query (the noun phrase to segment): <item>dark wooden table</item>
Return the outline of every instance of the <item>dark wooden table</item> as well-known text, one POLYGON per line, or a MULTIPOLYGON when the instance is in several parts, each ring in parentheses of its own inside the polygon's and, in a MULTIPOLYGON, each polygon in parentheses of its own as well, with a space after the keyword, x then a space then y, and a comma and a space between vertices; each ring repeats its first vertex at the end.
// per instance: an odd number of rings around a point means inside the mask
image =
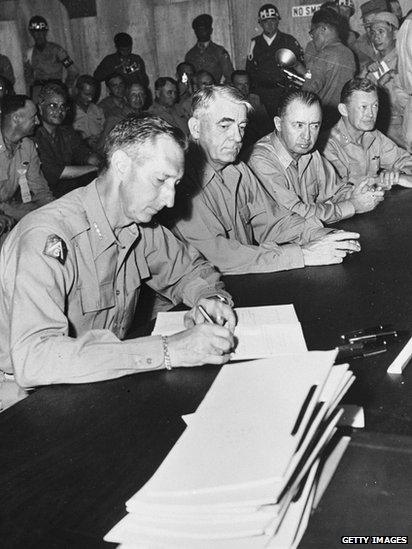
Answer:
MULTIPOLYGON (((110 547, 101 538, 125 513, 124 502, 150 478, 185 428, 180 415, 195 411, 219 370, 216 366, 143 374, 95 384, 45 387, 0 415, 0 547, 5 548, 85 548, 110 547)), ((227 277, 226 281, 239 306, 293 303, 303 326, 309 349, 326 349, 336 346, 340 332, 381 322, 392 323, 398 328, 412 330, 412 191, 398 189, 374 212, 340 223, 339 227, 360 231, 363 250, 336 267, 315 267, 275 274, 227 277)), ((351 362, 358 379, 344 400, 364 406, 367 428, 356 433, 319 507, 314 513, 300 547, 321 549, 341 546, 340 536, 386 535, 397 536, 412 534, 412 365, 400 376, 389 376, 385 370, 400 348, 399 344, 385 354, 351 362)))

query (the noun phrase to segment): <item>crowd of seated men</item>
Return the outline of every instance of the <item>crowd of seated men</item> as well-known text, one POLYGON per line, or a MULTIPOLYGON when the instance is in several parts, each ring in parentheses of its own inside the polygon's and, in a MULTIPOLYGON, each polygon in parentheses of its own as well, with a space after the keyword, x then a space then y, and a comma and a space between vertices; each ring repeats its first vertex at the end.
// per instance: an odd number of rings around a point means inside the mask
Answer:
MULTIPOLYGON (((263 33, 253 39, 246 69, 235 70, 226 49, 211 41, 212 18, 204 13, 192 21, 197 43, 170 74, 156 79, 151 88, 143 58, 132 52, 132 38, 124 32, 114 36, 115 53, 107 55, 91 75, 81 75, 62 47, 47 41, 48 22, 41 16, 32 17, 29 26, 35 44, 26 60, 28 95, 13 94, 13 68, 0 58, 5 74, 0 74, 0 248, 0 281, 26 266, 19 259, 19 249, 31 250, 33 264, 46 274, 45 256, 52 258, 53 280, 59 281, 62 303, 73 301, 74 311, 56 310, 56 301, 50 302, 50 319, 39 313, 45 329, 57 314, 65 336, 86 338, 90 347, 104 345, 87 334, 97 325, 123 338, 132 319, 129 282, 115 291, 103 275, 96 281, 78 262, 62 274, 70 245, 75 256, 84 246, 86 256, 104 273, 121 259, 106 253, 116 240, 120 249, 130 249, 139 233, 129 227, 159 220, 163 230, 143 232, 147 242, 123 275, 134 279, 138 288, 144 279, 170 303, 182 300, 189 304, 197 303, 192 280, 203 289, 202 269, 213 282, 209 287, 222 290, 219 274, 269 272, 342 262, 346 255, 361 251, 357 233, 335 230, 323 226, 376 208, 393 185, 412 186, 410 67, 396 45, 396 33, 401 21, 385 0, 370 0, 361 6, 366 33, 359 37, 349 27, 354 4, 349 0, 328 1, 313 15, 305 55, 296 39, 277 30, 281 15, 273 4, 264 4, 258 14, 263 33), (295 77, 284 80, 279 66, 269 79, 267 60, 277 39, 296 50, 295 77), (90 286, 90 294, 71 296, 72 287, 82 288, 82 276, 90 286), (95 313, 117 303, 116 316, 95 313), (70 237, 70 244, 57 232, 44 234, 46 224, 70 237), (186 292, 179 281, 184 278, 191 289, 186 292), (68 217, 79 220, 79 232, 68 217), (45 224, 38 235, 36 223, 45 224), (44 206, 37 216, 30 212, 44 206), (128 294, 121 303, 117 295, 128 294)), ((164 364, 167 368, 185 354, 177 341, 169 348, 165 337, 157 346, 144 346, 139 364, 164 364)), ((219 334, 225 342, 199 354, 198 363, 213 362, 218 347, 226 360, 232 338, 226 331, 219 334)), ((23 385, 69 381, 77 377, 45 376, 24 372, 23 385)), ((13 314, 13 293, 20 290, 6 286, 0 289, 4 315, 13 314)), ((233 323, 230 295, 223 295, 226 304, 222 310, 207 302, 205 306, 233 323)), ((412 13, 408 14, 399 32, 404 45, 411 33, 412 13)), ((110 377, 132 372, 131 364, 110 373, 110 377)), ((16 340, 16 363, 26 364, 16 340)), ((187 334, 189 343, 212 335, 187 334)), ((57 356, 44 357, 39 350, 38 359, 49 365, 57 356)), ((90 381, 106 377, 90 372, 90 381)), ((26 281, 23 275, 21 285, 31 295, 26 281)), ((48 300, 39 289, 45 311, 48 300)), ((69 344, 65 364, 72 361, 69 344)), ((193 324, 199 320, 193 311, 193 324)))

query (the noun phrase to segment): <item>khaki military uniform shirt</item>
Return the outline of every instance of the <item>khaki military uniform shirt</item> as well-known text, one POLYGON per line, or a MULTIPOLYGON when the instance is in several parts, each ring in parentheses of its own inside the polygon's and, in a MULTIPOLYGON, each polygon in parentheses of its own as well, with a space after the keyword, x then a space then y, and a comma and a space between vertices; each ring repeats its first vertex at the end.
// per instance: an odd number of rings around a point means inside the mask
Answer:
POLYGON ((203 164, 200 158, 189 161, 189 170, 180 186, 176 201, 177 206, 185 205, 171 214, 175 216, 174 232, 181 238, 195 247, 224 274, 271 272, 304 267, 303 253, 299 245, 329 232, 315 218, 307 220, 274 203, 267 195, 249 168, 242 162, 226 166, 221 172, 217 172, 207 163, 203 164), (185 199, 181 194, 186 193, 185 199))
POLYGON ((122 342, 132 321, 141 286, 144 282, 176 304, 182 301, 191 306, 201 297, 209 297, 222 291, 223 286, 216 271, 193 249, 187 248, 166 229, 158 225, 132 225, 121 230, 116 238, 103 210, 96 186, 94 182, 86 187, 78 189, 47 206, 27 216, 13 230, 2 248, 0 258, 0 366, 8 373, 14 372, 17 382, 24 387, 57 383, 78 383, 98 381, 162 367, 164 357, 160 337, 145 337, 122 342))
POLYGON ((155 101, 150 107, 147 112, 151 115, 160 117, 161 118, 171 125, 180 129, 187 135, 189 131, 187 123, 187 118, 180 108, 176 105, 170 107, 166 107, 162 105, 155 101))
POLYGON ((364 133, 361 143, 354 142, 347 130, 342 117, 337 124, 333 127, 324 147, 323 154, 332 164, 340 177, 355 184, 359 184, 366 176, 376 177, 381 169, 406 171, 407 174, 412 172, 412 155, 396 145, 393 141, 377 130, 364 133))
POLYGON ((355 75, 356 69, 354 54, 350 49, 340 42, 337 42, 326 45, 321 51, 313 50, 313 56, 306 56, 305 61, 307 69, 311 74, 311 78, 307 79, 303 85, 304 90, 316 93, 319 97, 323 107, 337 107, 340 101, 340 96, 343 85, 355 75))
POLYGON ((64 48, 57 44, 52 42, 47 42, 43 50, 34 47, 29 49, 26 56, 25 67, 25 74, 27 83, 31 84, 36 80, 45 81, 52 79, 59 80, 63 80, 63 69, 65 68, 74 71, 72 60, 64 48))
POLYGON ((253 148, 248 163, 259 180, 273 200, 290 210, 304 217, 315 216, 325 222, 333 222, 353 216, 355 212, 354 206, 349 199, 354 186, 343 183, 337 176, 331 164, 316 151, 301 156, 296 163, 274 131, 273 132, 259 140, 253 148))
POLYGON ((228 52, 221 46, 210 41, 205 49, 198 43, 186 53, 185 61, 194 65, 196 71, 204 70, 212 74, 216 84, 219 84, 223 76, 225 83, 230 83, 231 79, 231 75, 234 69, 228 52))
POLYGON ((102 133, 105 121, 104 110, 92 102, 85 111, 76 104, 74 123, 73 121, 73 128, 81 133, 84 139, 93 138, 97 138, 102 133))
POLYGON ((17 220, 21 219, 28 212, 53 200, 53 196, 43 175, 40 168, 40 161, 34 144, 32 140, 28 138, 23 138, 11 157, 4 143, 1 131, 0 134, 0 210, 17 220), (23 203, 20 185, 20 179, 21 171, 25 172, 30 194, 30 201, 23 203))

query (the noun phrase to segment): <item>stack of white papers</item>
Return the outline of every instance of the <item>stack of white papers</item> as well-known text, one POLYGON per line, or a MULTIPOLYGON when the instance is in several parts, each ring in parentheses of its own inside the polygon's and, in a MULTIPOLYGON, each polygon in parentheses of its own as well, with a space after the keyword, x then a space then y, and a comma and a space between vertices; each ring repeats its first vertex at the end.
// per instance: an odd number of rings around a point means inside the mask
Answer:
POLYGON ((151 479, 126 504, 128 514, 106 536, 104 540, 122 544, 121 548, 240 549, 296 547, 305 531, 311 510, 325 488, 349 440, 340 440, 326 460, 325 447, 330 448, 342 411, 336 407, 354 379, 347 365, 333 366, 337 351, 325 352, 307 352, 294 355, 284 355, 253 361, 235 363, 224 366, 204 399, 195 413, 184 417, 187 428, 151 479))
MULTIPOLYGON (((292 348, 296 354, 307 350, 302 330, 293 305, 282 305, 278 306, 271 306, 234 308, 238 320, 234 335, 237 340, 237 346, 233 354, 233 360, 243 360, 267 357, 282 354, 290 354, 292 348)), ((160 312, 157 317, 152 335, 171 335, 185 329, 184 322, 185 311, 175 312, 160 312)))

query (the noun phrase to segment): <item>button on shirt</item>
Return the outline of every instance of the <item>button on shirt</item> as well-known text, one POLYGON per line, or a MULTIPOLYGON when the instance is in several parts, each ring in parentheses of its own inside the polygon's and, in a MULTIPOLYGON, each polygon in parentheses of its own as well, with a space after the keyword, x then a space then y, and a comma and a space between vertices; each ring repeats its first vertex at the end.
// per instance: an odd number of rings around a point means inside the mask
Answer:
POLYGON ((3 138, 0 131, 0 209, 15 219, 20 220, 28 211, 46 204, 54 199, 40 168, 40 161, 36 149, 32 140, 26 137, 22 139, 11 156, 4 143, 3 138), (19 170, 26 169, 26 176, 31 198, 30 202, 23 203, 19 181, 19 170))
POLYGON ((259 180, 273 200, 290 210, 304 217, 315 216, 325 222, 334 222, 355 215, 355 209, 349 198, 352 192, 353 186, 344 183, 337 177, 331 164, 316 151, 301 156, 296 163, 274 131, 273 132, 258 141, 252 150, 248 163, 259 180))
POLYGON ((194 249, 185 247, 166 229, 158 225, 132 225, 121 230, 116 238, 105 215, 96 186, 94 182, 84 188, 79 189, 28 216, 12 231, 0 253, 0 367, 8 373, 14 372, 18 383, 25 387, 55 383, 82 383, 114 378, 133 373, 161 367, 163 363, 163 351, 160 337, 147 337, 121 342, 132 321, 141 286, 144 282, 176 304, 182 301, 191 307, 200 298, 225 293, 218 274, 194 249), (43 252, 49 235, 58 235, 67 250, 64 261, 43 252))
POLYGON ((270 272, 303 267, 304 263, 300 244, 326 234, 328 230, 323 228, 320 222, 314 219, 307 220, 274 203, 268 196, 248 167, 242 162, 226 166, 219 174, 211 166, 196 157, 188 161, 189 169, 184 180, 178 188, 178 193, 185 193, 187 197, 177 196, 176 204, 185 204, 184 208, 171 213, 175 216, 174 232, 181 238, 195 247, 224 274, 232 274, 270 272))
POLYGON ((341 118, 338 123, 333 127, 324 147, 323 154, 332 164, 340 177, 355 184, 359 184, 361 180, 367 176, 376 177, 381 169, 388 170, 406 170, 411 174, 412 166, 412 155, 396 145, 393 141, 377 130, 365 132, 360 143, 354 142, 347 130, 344 122, 341 118))

